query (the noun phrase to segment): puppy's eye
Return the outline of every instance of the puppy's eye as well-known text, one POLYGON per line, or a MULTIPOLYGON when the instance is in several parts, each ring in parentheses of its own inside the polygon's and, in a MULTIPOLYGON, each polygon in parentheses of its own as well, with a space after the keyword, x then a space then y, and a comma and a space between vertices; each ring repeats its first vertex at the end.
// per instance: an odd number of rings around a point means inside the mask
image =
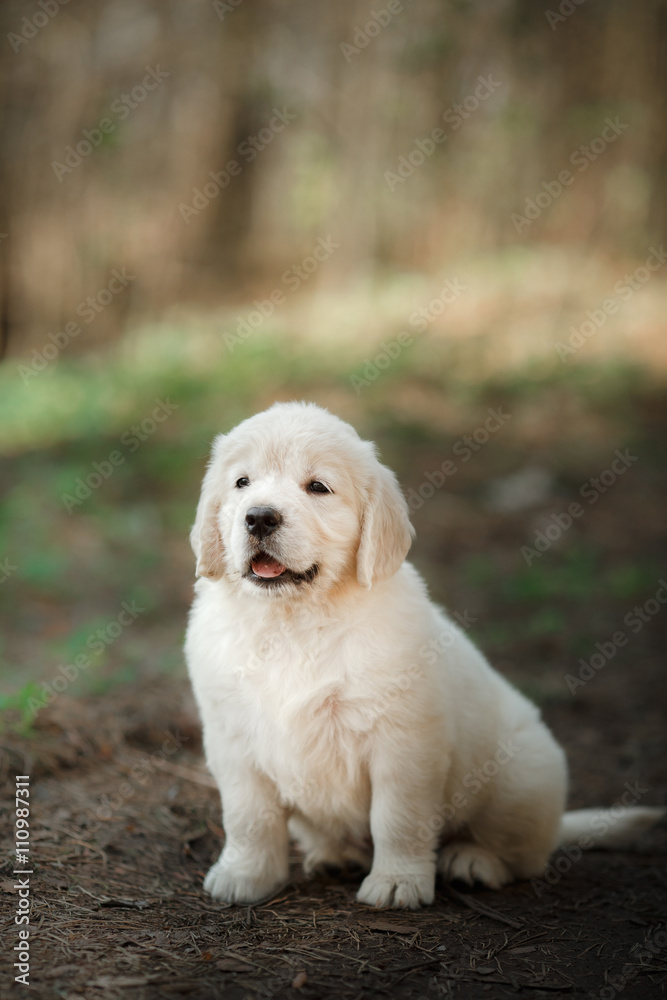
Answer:
POLYGON ((309 483, 307 487, 308 492, 319 494, 326 494, 332 492, 325 484, 320 481, 315 480, 309 483))
POLYGON ((250 480, 246 477, 241 477, 236 481, 235 486, 238 488, 242 488, 246 487, 250 485, 250 480))

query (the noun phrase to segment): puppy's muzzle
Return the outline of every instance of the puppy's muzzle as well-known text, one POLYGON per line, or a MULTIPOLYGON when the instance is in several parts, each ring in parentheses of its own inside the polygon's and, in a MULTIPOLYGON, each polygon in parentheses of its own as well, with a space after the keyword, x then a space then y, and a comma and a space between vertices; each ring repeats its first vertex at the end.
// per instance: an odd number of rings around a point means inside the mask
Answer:
POLYGON ((258 506, 249 508, 246 514, 245 519, 246 526, 248 533, 258 540, 262 540, 274 532, 282 522, 282 516, 276 509, 268 506, 258 506))

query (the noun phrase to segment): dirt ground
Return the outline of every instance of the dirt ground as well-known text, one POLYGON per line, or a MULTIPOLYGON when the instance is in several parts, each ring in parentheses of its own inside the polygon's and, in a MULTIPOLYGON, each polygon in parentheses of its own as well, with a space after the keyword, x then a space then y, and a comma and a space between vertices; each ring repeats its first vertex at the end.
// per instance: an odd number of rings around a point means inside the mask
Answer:
MULTIPOLYGON (((187 997, 192 998, 303 997, 498 997, 578 996, 650 998, 667 995, 665 834, 651 832, 632 851, 587 853, 579 860, 558 854, 544 884, 518 883, 499 892, 440 889, 435 906, 420 912, 373 911, 354 903, 358 877, 304 879, 295 856, 291 882, 273 900, 249 908, 215 904, 202 891, 202 877, 218 853, 221 835, 218 798, 201 762, 198 728, 186 688, 175 683, 89 703, 84 711, 66 698, 40 716, 38 745, 6 739, 1 758, 6 777, 29 773, 32 781, 31 840, 33 864, 31 993, 53 998, 187 997)), ((615 801, 627 775, 640 773, 648 788, 664 777, 664 749, 633 734, 631 741, 612 729, 600 734, 594 714, 584 710, 568 733, 556 712, 550 720, 576 762, 573 798, 581 798, 583 787, 595 786, 601 801, 615 801)), ((13 946, 14 880, 6 864, 2 881, 6 942, 13 946)))
MULTIPOLYGON (((12 805, 15 774, 30 774, 31 948, 30 994, 46 998, 100 1000, 186 997, 195 1000, 275 997, 408 998, 611 997, 652 998, 667 996, 667 888, 665 824, 645 835, 632 849, 570 856, 558 853, 542 884, 518 883, 498 892, 439 887, 435 905, 420 912, 373 911, 354 902, 359 876, 304 878, 295 855, 291 882, 272 900, 252 907, 215 904, 202 892, 202 877, 219 852, 222 835, 219 799, 203 764, 198 723, 183 669, 165 675, 155 672, 83 697, 73 687, 38 714, 30 732, 8 724, 0 734, 0 763, 4 801, 12 805)), ((608 639, 628 612, 650 600, 658 585, 664 513, 659 496, 664 479, 653 448, 659 437, 655 402, 636 412, 632 443, 645 459, 573 527, 570 537, 527 567, 518 552, 555 511, 563 510, 582 484, 630 440, 589 415, 584 433, 580 419, 558 413, 552 399, 541 409, 517 403, 513 430, 487 459, 461 467, 458 477, 414 513, 419 538, 413 554, 439 601, 477 618, 473 635, 499 669, 537 700, 571 761, 571 806, 612 805, 631 787, 642 805, 664 804, 667 779, 664 659, 665 610, 651 618, 585 685, 571 693, 565 680, 608 639), (499 512, 488 500, 485 483, 505 474, 530 450, 530 460, 553 470, 553 483, 532 511, 499 512), (539 414, 548 412, 557 429, 550 434, 539 414), (589 443, 584 454, 573 444, 580 436, 589 443)), ((438 429, 417 437, 387 421, 378 431, 385 458, 413 488, 451 452, 456 434, 443 447, 438 429)), ((8 959, 17 940, 14 917, 19 902, 12 849, 14 813, 12 807, 1 813, 3 964, 0 996, 19 996, 8 959)), ((186 543, 179 541, 168 580, 185 580, 172 603, 133 628, 147 630, 154 646, 166 618, 180 623, 169 641, 177 646, 183 625, 192 569, 186 543)))

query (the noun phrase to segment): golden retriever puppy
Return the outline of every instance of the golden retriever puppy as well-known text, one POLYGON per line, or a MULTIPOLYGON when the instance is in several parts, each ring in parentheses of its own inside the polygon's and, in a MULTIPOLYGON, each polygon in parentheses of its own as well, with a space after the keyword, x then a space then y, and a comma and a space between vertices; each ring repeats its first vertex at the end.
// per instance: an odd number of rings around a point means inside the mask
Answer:
POLYGON ((498 888, 512 880, 542 875, 552 850, 585 834, 592 843, 622 844, 658 818, 662 810, 628 809, 621 816, 590 810, 563 815, 567 786, 566 758, 534 706, 492 668, 462 630, 429 599, 424 582, 406 559, 413 535, 406 503, 392 472, 378 462, 373 444, 361 440, 352 427, 314 404, 277 404, 215 440, 191 536, 199 578, 187 633, 185 654, 202 721, 206 761, 220 788, 226 838, 223 852, 206 877, 204 887, 216 899, 239 903, 257 901, 275 892, 288 878, 288 839, 291 834, 303 849, 305 871, 355 861, 370 869, 357 894, 358 902, 375 906, 415 908, 433 902, 436 870, 446 878, 498 888))

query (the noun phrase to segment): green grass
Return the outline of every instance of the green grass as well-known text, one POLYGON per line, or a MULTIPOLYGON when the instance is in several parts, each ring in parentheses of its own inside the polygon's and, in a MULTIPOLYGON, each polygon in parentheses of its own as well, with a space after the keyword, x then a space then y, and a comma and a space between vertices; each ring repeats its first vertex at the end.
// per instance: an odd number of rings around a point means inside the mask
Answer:
MULTIPOLYGON (((544 369, 527 360, 519 372, 514 370, 480 382, 461 377, 463 345, 454 341, 419 338, 357 395, 349 377, 362 371, 364 360, 380 351, 382 345, 311 343, 307 349, 290 340, 282 329, 259 333, 230 352, 221 345, 220 330, 187 330, 172 326, 148 330, 110 350, 102 365, 98 356, 60 359, 24 383, 17 373, 18 362, 6 363, 0 370, 0 453, 18 453, 63 442, 79 442, 77 464, 71 458, 68 470, 56 469, 52 491, 67 489, 67 482, 88 471, 85 442, 107 436, 110 448, 121 447, 120 436, 151 414, 157 400, 170 400, 178 409, 156 432, 170 437, 176 454, 147 449, 146 462, 160 464, 166 477, 177 475, 179 448, 202 448, 202 441, 238 422, 260 397, 290 393, 297 398, 308 397, 318 390, 335 388, 386 420, 394 433, 422 437, 430 435, 426 422, 397 415, 393 405, 394 390, 408 378, 443 391, 453 404, 472 408, 487 396, 498 402, 511 398, 518 402, 543 396, 547 391, 568 391, 590 407, 621 408, 622 416, 632 419, 632 397, 651 391, 651 376, 637 365, 613 363, 544 369)), ((95 448, 94 461, 105 458, 103 449, 95 448)))
POLYGON ((10 696, 0 696, 0 733, 5 729, 14 729, 24 736, 33 732, 33 724, 36 714, 32 706, 34 700, 39 700, 42 691, 38 684, 33 681, 29 681, 21 689, 10 696))
MULTIPOLYGON (((364 343, 345 351, 330 342, 301 347, 275 332, 255 336, 232 352, 222 351, 213 333, 172 328, 142 335, 99 358, 64 359, 23 385, 12 364, 0 369, 0 446, 6 469, 0 501, 0 555, 18 567, 2 585, 2 667, 7 691, 0 703, 0 713, 25 729, 31 722, 30 701, 43 682, 84 649, 89 636, 115 618, 123 601, 134 599, 144 610, 140 619, 101 654, 66 691, 71 698, 132 684, 140 675, 183 670, 181 646, 193 566, 187 540, 211 439, 275 398, 315 398, 356 422, 364 434, 380 442, 384 459, 402 474, 434 467, 433 456, 447 453, 458 434, 443 431, 443 420, 429 420, 428 408, 412 411, 400 401, 406 385, 416 398, 445 399, 466 428, 474 427, 489 406, 505 405, 512 414, 530 413, 564 399, 596 427, 608 427, 608 443, 565 425, 550 431, 547 455, 560 485, 578 484, 589 453, 606 456, 622 426, 625 441, 643 437, 643 469, 658 468, 659 442, 642 409, 657 397, 651 380, 634 369, 578 367, 545 375, 526 365, 525 371, 472 384, 460 377, 455 347, 417 342, 358 396, 349 380, 376 351, 364 343), (68 514, 63 498, 116 450, 123 462, 68 514), (165 398, 176 407, 133 451, 123 440, 165 398)), ((459 556, 451 574, 482 595, 489 611, 473 630, 484 650, 510 657, 520 645, 530 652, 558 642, 567 656, 582 655, 638 600, 650 596, 662 571, 651 551, 610 554, 576 528, 565 540, 527 568, 516 556, 520 542, 508 537, 500 548, 483 545, 459 556)), ((534 441, 515 436, 514 422, 470 463, 470 479, 461 474, 452 485, 466 502, 481 511, 485 481, 530 459, 534 441)), ((436 523, 426 529, 437 539, 436 523)))

